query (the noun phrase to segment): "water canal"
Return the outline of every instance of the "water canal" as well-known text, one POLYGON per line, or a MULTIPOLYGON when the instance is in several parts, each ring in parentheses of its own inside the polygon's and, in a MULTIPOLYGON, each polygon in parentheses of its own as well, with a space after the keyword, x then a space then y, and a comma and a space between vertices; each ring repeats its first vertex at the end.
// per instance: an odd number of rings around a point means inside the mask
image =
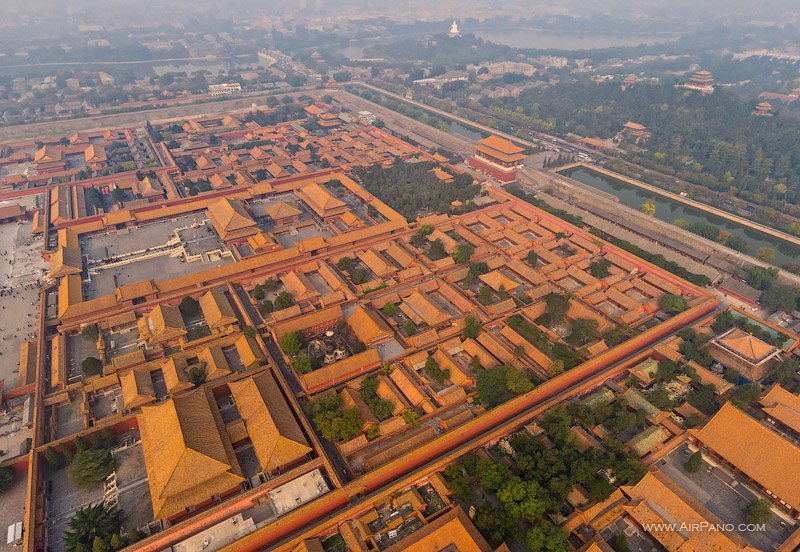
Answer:
POLYGON ((782 266, 791 261, 800 262, 800 246, 751 228, 661 195, 638 187, 584 167, 575 167, 559 173, 564 176, 617 197, 622 204, 637 210, 647 200, 653 201, 656 206, 655 217, 666 222, 682 219, 690 223, 703 222, 712 224, 746 240, 748 245, 747 252, 753 256, 760 247, 768 247, 776 251, 775 265, 782 266))

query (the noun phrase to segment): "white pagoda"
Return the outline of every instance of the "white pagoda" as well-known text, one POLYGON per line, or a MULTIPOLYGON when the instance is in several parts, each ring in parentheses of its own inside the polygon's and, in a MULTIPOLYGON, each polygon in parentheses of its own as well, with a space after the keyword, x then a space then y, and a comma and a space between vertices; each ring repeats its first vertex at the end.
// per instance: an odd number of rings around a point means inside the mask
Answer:
POLYGON ((454 20, 448 33, 449 38, 450 37, 460 37, 461 35, 457 22, 454 20))

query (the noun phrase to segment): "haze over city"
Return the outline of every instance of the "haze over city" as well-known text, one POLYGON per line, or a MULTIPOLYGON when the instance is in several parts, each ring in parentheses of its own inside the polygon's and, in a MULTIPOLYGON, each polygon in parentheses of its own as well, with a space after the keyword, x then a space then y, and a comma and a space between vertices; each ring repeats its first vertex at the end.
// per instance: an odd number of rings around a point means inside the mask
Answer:
POLYGON ((796 0, 479 1, 253 0, 208 1, 31 0, 6 6, 0 24, 0 522, 8 531, 0 552, 222 551, 339 552, 788 552, 800 549, 800 16, 796 0))

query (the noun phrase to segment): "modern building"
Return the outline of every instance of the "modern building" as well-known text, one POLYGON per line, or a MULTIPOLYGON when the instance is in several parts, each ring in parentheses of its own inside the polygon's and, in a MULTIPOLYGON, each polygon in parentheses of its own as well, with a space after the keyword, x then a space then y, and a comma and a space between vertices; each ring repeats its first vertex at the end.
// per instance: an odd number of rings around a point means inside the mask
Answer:
POLYGON ((468 165, 477 170, 488 174, 502 183, 509 183, 516 181, 516 171, 523 167, 523 161, 527 158, 524 148, 518 146, 509 140, 494 135, 480 141, 476 149, 476 154, 468 160, 468 165))

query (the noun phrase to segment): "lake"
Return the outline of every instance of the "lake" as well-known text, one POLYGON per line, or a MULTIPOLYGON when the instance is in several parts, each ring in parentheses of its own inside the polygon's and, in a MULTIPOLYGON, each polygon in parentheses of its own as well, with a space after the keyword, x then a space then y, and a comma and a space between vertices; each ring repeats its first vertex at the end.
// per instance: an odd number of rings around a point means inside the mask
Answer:
POLYGON ((656 204, 655 217, 666 222, 682 219, 688 222, 706 222, 714 225, 746 240, 748 245, 748 253, 753 256, 760 247, 768 247, 776 251, 775 265, 782 266, 791 261, 800 261, 800 246, 707 212, 653 192, 648 191, 622 181, 583 167, 576 167, 559 173, 562 175, 617 197, 622 204, 638 210, 645 201, 650 200, 656 204))
POLYGON ((670 41, 676 39, 678 35, 670 34, 634 33, 612 33, 598 34, 562 31, 554 32, 531 29, 516 29, 504 31, 476 31, 475 34, 485 40, 517 48, 573 50, 592 49, 626 46, 637 46, 643 44, 652 44, 670 41))

